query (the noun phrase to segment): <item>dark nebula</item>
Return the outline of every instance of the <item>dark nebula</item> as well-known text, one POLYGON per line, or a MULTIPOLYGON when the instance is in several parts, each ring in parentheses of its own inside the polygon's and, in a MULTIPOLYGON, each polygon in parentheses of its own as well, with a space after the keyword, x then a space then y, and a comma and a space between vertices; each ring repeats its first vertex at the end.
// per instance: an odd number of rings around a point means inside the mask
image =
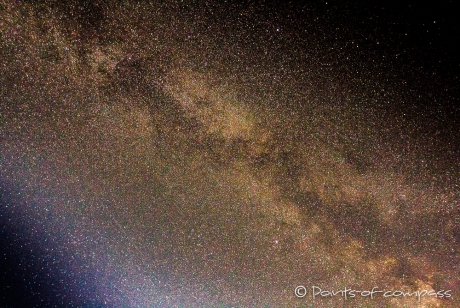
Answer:
POLYGON ((302 4, 295 3, 216 1, 0 1, 0 307, 460 307, 460 61, 458 8, 453 1, 439 1, 429 6, 418 2, 393 4, 364 1, 314 1, 302 4), (311 286, 319 286, 324 290, 354 290, 450 291, 451 297, 383 297, 311 297, 311 286), (302 284, 308 291, 304 298, 295 297, 294 288, 302 284))

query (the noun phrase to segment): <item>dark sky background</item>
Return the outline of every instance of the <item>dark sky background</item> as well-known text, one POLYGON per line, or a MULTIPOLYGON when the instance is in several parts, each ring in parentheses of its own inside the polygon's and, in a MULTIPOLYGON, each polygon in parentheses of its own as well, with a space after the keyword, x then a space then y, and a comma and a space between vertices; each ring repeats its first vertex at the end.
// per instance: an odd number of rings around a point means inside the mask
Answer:
POLYGON ((301 300, 294 297, 295 285, 321 285, 332 290, 346 286, 365 290, 377 285, 382 289, 419 290, 426 288, 452 290, 452 299, 424 298, 424 302, 453 308, 460 304, 460 145, 458 138, 460 123, 460 35, 459 6, 455 1, 379 3, 372 1, 313 1, 304 3, 175 1, 158 4, 132 1, 0 1, 0 307, 310 307, 371 305, 377 307, 415 305, 415 298, 344 301, 340 298, 311 302, 309 296, 301 300))

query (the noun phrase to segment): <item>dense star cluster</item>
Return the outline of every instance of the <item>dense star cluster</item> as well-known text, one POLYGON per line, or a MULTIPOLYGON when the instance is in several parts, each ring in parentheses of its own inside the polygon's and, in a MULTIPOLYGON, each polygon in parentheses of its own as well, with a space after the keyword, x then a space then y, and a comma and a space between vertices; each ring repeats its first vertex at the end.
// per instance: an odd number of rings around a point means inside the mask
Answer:
POLYGON ((0 1, 0 307, 458 307, 460 303, 460 151, 458 137, 460 122, 460 51, 456 45, 460 36, 455 7, 449 0, 432 8, 418 4, 383 5, 363 3, 315 1, 303 4, 262 2, 239 3, 234 1, 48 1, 0 1), (311 296, 312 285, 325 290, 354 290, 450 291, 451 297, 375 297, 311 296), (293 291, 299 285, 307 287, 307 295, 300 299, 293 291))

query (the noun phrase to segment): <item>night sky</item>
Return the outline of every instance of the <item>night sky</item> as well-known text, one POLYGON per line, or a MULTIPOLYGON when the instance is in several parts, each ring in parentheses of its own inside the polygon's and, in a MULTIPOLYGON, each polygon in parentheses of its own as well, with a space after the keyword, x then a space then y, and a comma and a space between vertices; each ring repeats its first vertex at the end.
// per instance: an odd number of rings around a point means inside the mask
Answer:
POLYGON ((460 10, 455 1, 389 3, 369 1, 249 2, 225 1, 0 1, 0 307, 460 307, 460 75, 460 10), (325 290, 353 290, 449 291, 452 296, 396 297, 312 297, 312 285, 325 290), (304 298, 297 298, 293 290, 301 284, 308 291, 304 298))

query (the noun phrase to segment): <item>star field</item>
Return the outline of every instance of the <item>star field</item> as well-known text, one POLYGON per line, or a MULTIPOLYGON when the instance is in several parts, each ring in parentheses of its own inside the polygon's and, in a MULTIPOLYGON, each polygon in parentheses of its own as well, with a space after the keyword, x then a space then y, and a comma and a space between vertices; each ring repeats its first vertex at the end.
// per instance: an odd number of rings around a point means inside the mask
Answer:
POLYGON ((450 1, 431 9, 420 4, 385 5, 323 2, 292 4, 185 1, 158 3, 135 1, 0 1, 0 210, 1 268, 0 307, 457 307, 460 303, 460 154, 458 141, 460 65, 456 43, 459 33, 450 1), (294 290, 297 285, 335 290, 351 287, 362 291, 377 286, 382 290, 451 290, 452 298, 423 297, 420 303, 415 297, 330 298, 295 297, 294 290))

